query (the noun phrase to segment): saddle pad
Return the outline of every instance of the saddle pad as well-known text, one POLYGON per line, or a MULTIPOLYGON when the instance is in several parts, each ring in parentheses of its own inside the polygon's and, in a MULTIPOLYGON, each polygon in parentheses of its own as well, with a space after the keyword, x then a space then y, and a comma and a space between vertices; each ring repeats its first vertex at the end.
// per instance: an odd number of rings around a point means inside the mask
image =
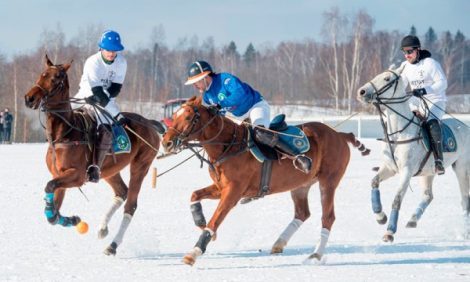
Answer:
MULTIPOLYGON (((457 149, 457 145, 455 137, 452 131, 448 125, 443 122, 442 123, 442 136, 443 152, 455 152, 457 149)), ((423 137, 423 143, 426 149, 426 150, 430 150, 430 138, 427 132, 424 128, 421 128, 421 133, 423 137)))
POLYGON ((310 149, 310 145, 307 137, 303 131, 300 128, 296 126, 292 126, 288 125, 287 128, 279 133, 279 138, 282 142, 290 147, 296 155, 305 153, 306 152, 310 149))
POLYGON ((119 125, 112 125, 113 137, 113 144, 112 146, 114 154, 129 153, 131 150, 131 143, 129 137, 127 133, 123 127, 119 125))

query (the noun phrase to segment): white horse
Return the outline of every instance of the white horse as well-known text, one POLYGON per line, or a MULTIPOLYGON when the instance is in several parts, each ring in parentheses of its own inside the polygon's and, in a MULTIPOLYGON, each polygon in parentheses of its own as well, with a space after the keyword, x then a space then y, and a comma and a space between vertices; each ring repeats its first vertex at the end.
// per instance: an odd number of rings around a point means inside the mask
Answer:
MULTIPOLYGON (((358 89, 357 96, 358 100, 364 103, 373 104, 378 108, 385 134, 384 158, 376 176, 372 180, 372 192, 371 197, 373 210, 379 224, 387 223, 387 217, 382 208, 380 198, 379 183, 399 173, 399 185, 392 206, 388 228, 382 239, 386 242, 393 242, 393 236, 396 232, 400 207, 410 182, 411 177, 416 176, 420 177, 420 185, 423 190, 422 200, 415 212, 407 223, 407 227, 416 227, 418 221, 433 198, 432 189, 432 184, 435 174, 434 160, 427 151, 423 143, 423 137, 421 133, 420 121, 409 108, 408 101, 412 95, 405 91, 406 86, 400 76, 403 69, 397 69, 383 72, 358 89)), ((470 179, 470 128, 459 120, 453 119, 443 119, 442 122, 449 126, 455 137, 457 145, 456 151, 451 153, 444 153, 444 166, 447 167, 451 165, 458 179, 461 195, 461 204, 464 211, 465 222, 469 223, 470 213, 470 197, 469 193, 470 179)))

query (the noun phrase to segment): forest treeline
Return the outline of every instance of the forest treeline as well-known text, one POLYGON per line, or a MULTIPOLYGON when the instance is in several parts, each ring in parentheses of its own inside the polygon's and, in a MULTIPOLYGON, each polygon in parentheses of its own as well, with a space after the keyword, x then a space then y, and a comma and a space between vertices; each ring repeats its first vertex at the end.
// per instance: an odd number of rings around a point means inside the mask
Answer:
MULTIPOLYGON (((423 48, 429 50, 434 58, 440 62, 448 79, 447 95, 470 93, 470 42, 461 31, 447 31, 437 34, 432 27, 419 32, 412 26, 408 33, 396 31, 373 31, 374 19, 363 10, 349 16, 341 13, 337 7, 323 13, 322 39, 306 39, 299 41, 282 41, 273 46, 266 43, 261 46, 250 45, 239 47, 234 40, 217 48, 212 37, 200 40, 197 36, 180 38, 174 46, 169 47, 165 40, 164 25, 155 26, 149 36, 147 45, 123 52, 129 64, 125 83, 118 99, 137 104, 163 102, 171 98, 188 97, 196 94, 193 88, 184 85, 187 68, 193 60, 207 60, 217 72, 232 72, 262 93, 273 104, 296 104, 329 107, 346 113, 365 109, 354 99, 357 88, 390 66, 398 66, 404 58, 399 48, 400 41, 406 34, 413 34, 420 37, 423 48)), ((53 62, 58 64, 74 61, 68 73, 72 96, 77 92, 79 81, 86 58, 97 51, 97 42, 105 27, 101 25, 89 25, 80 30, 76 36, 67 41, 59 23, 55 30, 44 30, 35 49, 23 54, 18 54, 7 60, 0 49, 0 107, 9 107, 15 117, 13 134, 15 142, 44 141, 44 134, 39 124, 38 113, 24 107, 24 95, 34 84, 44 67, 44 56, 46 52, 53 62)), ((124 45, 131 46, 130 42, 126 42, 126 34, 121 34, 124 45)), ((320 27, 312 27, 312 33, 320 27)))

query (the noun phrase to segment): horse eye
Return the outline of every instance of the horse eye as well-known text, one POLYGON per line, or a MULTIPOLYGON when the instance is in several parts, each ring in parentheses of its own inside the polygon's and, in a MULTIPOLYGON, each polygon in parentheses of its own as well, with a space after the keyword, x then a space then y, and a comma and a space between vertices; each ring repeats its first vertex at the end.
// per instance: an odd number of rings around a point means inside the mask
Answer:
POLYGON ((390 76, 386 76, 388 77, 385 77, 385 81, 388 81, 386 82, 390 81, 390 76))
POLYGON ((187 121, 191 120, 191 117, 188 116, 184 119, 187 120, 189 120, 187 121))

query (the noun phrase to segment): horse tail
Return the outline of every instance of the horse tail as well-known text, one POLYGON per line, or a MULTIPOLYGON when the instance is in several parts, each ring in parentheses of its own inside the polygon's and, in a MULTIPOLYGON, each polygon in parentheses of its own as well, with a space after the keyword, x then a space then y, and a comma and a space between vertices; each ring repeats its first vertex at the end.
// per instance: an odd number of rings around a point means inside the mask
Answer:
POLYGON ((159 134, 163 134, 165 133, 167 128, 166 127, 164 124, 156 120, 150 120, 151 123, 156 130, 159 134))
POLYGON ((346 133, 340 132, 347 142, 351 144, 359 150, 363 156, 369 155, 370 151, 370 149, 366 148, 365 145, 358 140, 353 133, 346 133))

